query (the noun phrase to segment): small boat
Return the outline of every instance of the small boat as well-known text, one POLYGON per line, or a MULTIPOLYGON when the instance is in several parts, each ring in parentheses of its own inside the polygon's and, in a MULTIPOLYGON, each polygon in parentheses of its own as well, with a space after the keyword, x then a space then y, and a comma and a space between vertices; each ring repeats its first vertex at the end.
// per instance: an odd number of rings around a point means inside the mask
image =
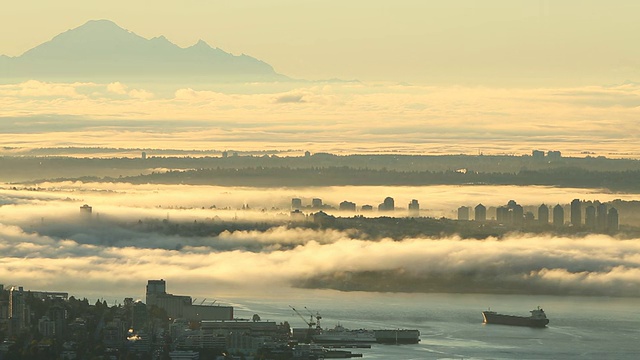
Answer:
POLYGON ((500 314, 494 311, 482 311, 483 319, 484 324, 495 324, 519 326, 534 327, 540 328, 545 327, 550 322, 543 310, 539 306, 538 308, 530 311, 531 315, 527 317, 523 316, 500 314))

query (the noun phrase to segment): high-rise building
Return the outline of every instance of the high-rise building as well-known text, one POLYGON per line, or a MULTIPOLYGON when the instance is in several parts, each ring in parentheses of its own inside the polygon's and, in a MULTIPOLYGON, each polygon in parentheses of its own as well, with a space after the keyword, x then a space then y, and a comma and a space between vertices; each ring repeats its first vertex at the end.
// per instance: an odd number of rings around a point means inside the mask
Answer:
POLYGON ((322 199, 318 198, 313 198, 312 201, 312 207, 315 209, 320 209, 324 206, 323 205, 322 199))
POLYGON ((590 205, 586 207, 585 212, 585 227, 589 229, 590 230, 595 230, 596 228, 596 208, 592 205, 590 205))
POLYGON ((549 207, 544 204, 542 204, 538 209, 538 222, 545 225, 548 224, 549 220, 549 207))
POLYGON ((482 221, 482 222, 486 221, 486 208, 484 205, 480 204, 479 204, 475 207, 474 211, 475 209, 474 213, 475 217, 474 216, 475 221, 482 221))
POLYGON ((524 220, 524 210, 522 206, 518 204, 515 204, 511 210, 511 220, 513 224, 517 226, 521 226, 523 224, 524 220))
POLYGON ((564 211, 563 207, 559 204, 557 204, 553 209, 553 225, 556 227, 560 227, 564 226, 564 211))
POLYGON ((29 307, 26 303, 26 294, 22 286, 18 287, 10 287, 9 294, 9 307, 8 311, 9 319, 9 331, 11 335, 16 335, 27 329, 30 325, 30 311, 29 307))
POLYGON ((544 151, 538 150, 533 150, 532 153, 532 157, 537 160, 543 160, 544 158, 544 151))
POLYGON ((580 227, 582 224, 582 222, 581 201, 578 199, 574 199, 571 203, 571 212, 570 217, 571 221, 571 225, 575 227, 580 227))
POLYGON ((419 204, 418 200, 414 199, 413 198, 409 204, 408 203, 409 216, 414 217, 418 217, 419 215, 419 204))
POLYGON ((509 214, 510 216, 509 208, 505 206, 499 206, 496 210, 496 219, 498 223, 505 224, 510 223, 509 214))
POLYGON ((292 198, 291 203, 291 210, 300 210, 302 207, 302 200, 299 198, 292 198))
POLYGON ((356 204, 352 202, 348 201, 345 200, 339 204, 339 209, 342 211, 350 211, 355 212, 356 210, 356 204))
POLYGON ((148 283, 146 289, 146 298, 145 303, 150 304, 149 300, 150 296, 158 295, 162 295, 166 294, 166 282, 162 279, 158 280, 148 280, 148 283))
POLYGON ((391 197, 386 197, 383 202, 384 203, 379 204, 378 209, 380 211, 394 211, 395 209, 395 203, 393 198, 391 197))
POLYGON ((606 204, 601 203, 597 205, 596 210, 596 229, 599 231, 606 231, 607 229, 607 208, 606 204))
POLYGON ((462 206, 458 208, 458 220, 465 221, 471 220, 470 219, 470 208, 466 206, 462 206))
POLYGON ((549 159, 553 159, 556 160, 562 158, 561 151, 553 151, 551 150, 547 152, 547 156, 549 159))
POLYGON ((607 229, 609 233, 617 232, 619 229, 619 215, 617 209, 613 208, 609 209, 607 217, 607 223, 608 227, 607 229))

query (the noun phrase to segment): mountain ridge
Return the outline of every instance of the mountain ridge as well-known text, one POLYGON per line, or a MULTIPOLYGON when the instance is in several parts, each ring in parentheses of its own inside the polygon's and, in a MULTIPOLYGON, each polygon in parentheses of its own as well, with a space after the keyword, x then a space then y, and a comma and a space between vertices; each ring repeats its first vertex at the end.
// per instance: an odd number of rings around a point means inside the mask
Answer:
POLYGON ((163 35, 149 39, 143 37, 121 27, 109 20, 91 20, 80 26, 66 31, 16 57, 0 55, 0 79, 26 80, 30 79, 45 80, 105 80, 110 81, 180 79, 192 81, 221 81, 225 82, 244 81, 272 81, 289 80, 289 78, 276 72, 273 67, 265 62, 244 54, 234 55, 212 46, 201 40, 191 46, 183 48, 171 42, 163 35))

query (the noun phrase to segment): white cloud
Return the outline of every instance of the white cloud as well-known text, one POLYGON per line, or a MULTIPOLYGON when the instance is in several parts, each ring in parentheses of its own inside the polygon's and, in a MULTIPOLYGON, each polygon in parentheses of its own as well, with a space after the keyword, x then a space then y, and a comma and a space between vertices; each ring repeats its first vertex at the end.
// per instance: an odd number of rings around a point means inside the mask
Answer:
POLYGON ((127 93, 127 86, 119 82, 115 82, 107 85, 107 91, 108 91, 112 93, 123 95, 127 93))

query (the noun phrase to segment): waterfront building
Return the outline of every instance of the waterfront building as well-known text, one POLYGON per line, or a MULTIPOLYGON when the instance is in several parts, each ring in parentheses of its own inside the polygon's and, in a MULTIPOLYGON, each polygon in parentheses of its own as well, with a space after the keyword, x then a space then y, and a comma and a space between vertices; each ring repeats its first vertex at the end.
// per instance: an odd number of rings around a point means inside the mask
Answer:
POLYGON ((475 209, 474 213, 475 217, 474 216, 475 221, 482 221, 482 222, 486 221, 486 208, 484 205, 480 204, 479 204, 475 207, 474 211, 475 209))
POLYGON ((361 211, 365 212, 369 211, 373 211, 373 206, 371 205, 362 205, 361 207, 361 211))
POLYGON ((148 307, 154 305, 165 310, 170 318, 185 318, 191 321, 210 320, 229 320, 233 319, 233 307, 229 306, 220 306, 194 305, 191 297, 170 294, 166 292, 166 282, 161 278, 160 280, 148 280, 146 295, 146 303, 148 307))
POLYGON ((556 227, 560 227, 564 226, 564 211, 563 207, 559 204, 557 204, 553 209, 553 225, 556 227))

